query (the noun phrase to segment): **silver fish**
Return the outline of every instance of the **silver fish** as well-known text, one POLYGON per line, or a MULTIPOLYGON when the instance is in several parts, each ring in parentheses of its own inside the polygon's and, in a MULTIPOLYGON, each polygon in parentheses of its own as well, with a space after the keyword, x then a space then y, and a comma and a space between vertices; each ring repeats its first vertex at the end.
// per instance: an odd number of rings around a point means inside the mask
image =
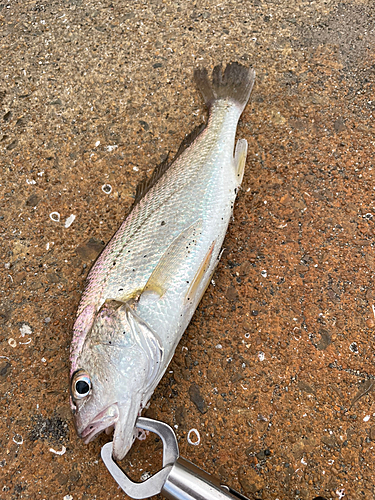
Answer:
POLYGON ((233 157, 238 120, 250 96, 255 76, 254 71, 237 63, 230 63, 223 73, 221 66, 214 67, 211 82, 205 69, 196 69, 194 77, 209 109, 208 123, 197 137, 190 137, 190 146, 185 144, 171 164, 156 168, 150 180, 139 187, 132 210, 93 266, 88 276, 86 287, 80 302, 74 327, 71 348, 71 405, 78 434, 88 443, 101 432, 114 429, 113 456, 120 460, 125 456, 134 441, 134 428, 137 417, 148 401, 171 360, 177 345, 210 281, 218 260, 238 189, 242 181, 247 151, 247 140, 238 140, 233 157))

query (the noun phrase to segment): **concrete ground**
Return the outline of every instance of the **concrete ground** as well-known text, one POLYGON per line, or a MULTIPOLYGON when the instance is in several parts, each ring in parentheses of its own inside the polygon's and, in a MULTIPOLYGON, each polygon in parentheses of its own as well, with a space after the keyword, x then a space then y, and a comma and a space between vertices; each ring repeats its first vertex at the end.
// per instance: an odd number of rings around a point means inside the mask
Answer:
MULTIPOLYGON (((100 459, 100 448, 110 438, 102 436, 87 446, 76 437, 69 406, 68 360, 72 326, 86 276, 92 262, 126 216, 139 181, 169 153, 173 154, 186 134, 207 117, 202 100, 192 81, 193 68, 235 61, 255 67, 257 78, 252 97, 241 119, 237 133, 250 143, 243 185, 225 241, 225 250, 214 277, 155 394, 146 414, 175 426, 181 454, 252 499, 312 499, 319 495, 327 499, 375 499, 374 303, 374 149, 375 4, 371 1, 306 0, 196 1, 24 1, 0 0, 0 142, 2 175, 0 181, 1 265, 0 440, 0 499, 125 499, 100 459), (186 438, 191 428, 199 430, 200 445, 190 445, 186 438)), ((136 443, 122 465, 135 476, 157 470, 162 444, 153 435, 136 443)))

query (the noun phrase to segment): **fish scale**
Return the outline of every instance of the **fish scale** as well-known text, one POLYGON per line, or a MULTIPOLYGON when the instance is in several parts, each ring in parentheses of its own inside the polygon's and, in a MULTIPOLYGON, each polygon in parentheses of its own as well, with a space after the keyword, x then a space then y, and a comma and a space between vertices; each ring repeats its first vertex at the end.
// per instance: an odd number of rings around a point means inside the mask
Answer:
POLYGON ((239 140, 233 157, 237 123, 250 95, 254 77, 253 71, 236 63, 227 66, 223 75, 219 66, 214 69, 212 83, 203 69, 196 72, 196 81, 209 107, 209 119, 206 127, 167 169, 156 171, 153 177, 153 185, 144 184, 143 197, 137 200, 131 212, 97 260, 89 274, 86 287, 80 303, 71 346, 71 403, 78 433, 90 442, 100 431, 115 426, 113 455, 120 459, 126 454, 132 443, 135 421, 140 410, 145 406, 173 356, 176 347, 210 281, 218 260, 238 189, 241 183, 246 158, 247 144, 245 140, 239 140))

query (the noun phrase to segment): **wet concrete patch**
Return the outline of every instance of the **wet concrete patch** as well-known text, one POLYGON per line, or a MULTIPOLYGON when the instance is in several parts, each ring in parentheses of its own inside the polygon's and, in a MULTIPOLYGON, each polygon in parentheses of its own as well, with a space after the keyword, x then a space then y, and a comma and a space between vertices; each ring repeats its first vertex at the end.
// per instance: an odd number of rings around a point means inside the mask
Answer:
MULTIPOLYGON (((100 447, 110 438, 102 436, 88 446, 78 439, 70 417, 68 366, 69 346, 75 313, 89 267, 130 210, 138 182, 169 154, 174 155, 185 135, 204 120, 205 110, 191 79, 196 65, 212 66, 234 60, 256 67, 257 79, 251 101, 240 120, 238 135, 250 143, 245 176, 215 275, 146 413, 174 426, 183 455, 252 498, 275 499, 352 498, 374 498, 374 444, 373 337, 375 324, 373 280, 374 258, 374 35, 372 2, 268 2, 264 1, 191 4, 187 2, 50 2, 0 5, 0 24, 3 37, 0 91, 0 139, 2 178, 0 183, 1 277, 0 323, 2 327, 0 369, 2 405, 0 460, 4 498, 124 498, 99 459, 100 447), (193 428, 200 432, 199 446, 186 439, 193 428)), ((154 470, 161 454, 161 443, 152 436, 136 444, 124 462, 135 475, 154 470)))

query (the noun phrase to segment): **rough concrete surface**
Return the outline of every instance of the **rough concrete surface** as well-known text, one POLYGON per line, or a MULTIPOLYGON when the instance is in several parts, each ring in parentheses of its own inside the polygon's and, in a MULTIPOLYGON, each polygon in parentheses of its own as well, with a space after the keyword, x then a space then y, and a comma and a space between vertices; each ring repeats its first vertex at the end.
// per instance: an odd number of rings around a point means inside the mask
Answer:
MULTIPOLYGON (((276 0, 170 1, 0 0, 0 92, 1 208, 0 499, 125 499, 100 459, 100 448, 109 439, 105 434, 87 446, 76 437, 69 406, 68 356, 73 321, 86 275, 93 261, 127 214, 137 185, 206 116, 201 98, 191 81, 195 66, 237 61, 255 68, 258 75, 251 100, 241 119, 237 134, 250 142, 246 173, 225 242, 225 251, 209 287, 146 413, 175 427, 181 454, 253 499, 312 499, 319 495, 327 499, 375 499, 374 289, 373 285, 375 212, 374 148, 375 4, 371 1, 276 0), (187 434, 194 427, 200 432, 200 445, 188 444, 187 434)), ((136 443, 122 465, 135 477, 158 470, 162 443, 153 436, 136 443)))

